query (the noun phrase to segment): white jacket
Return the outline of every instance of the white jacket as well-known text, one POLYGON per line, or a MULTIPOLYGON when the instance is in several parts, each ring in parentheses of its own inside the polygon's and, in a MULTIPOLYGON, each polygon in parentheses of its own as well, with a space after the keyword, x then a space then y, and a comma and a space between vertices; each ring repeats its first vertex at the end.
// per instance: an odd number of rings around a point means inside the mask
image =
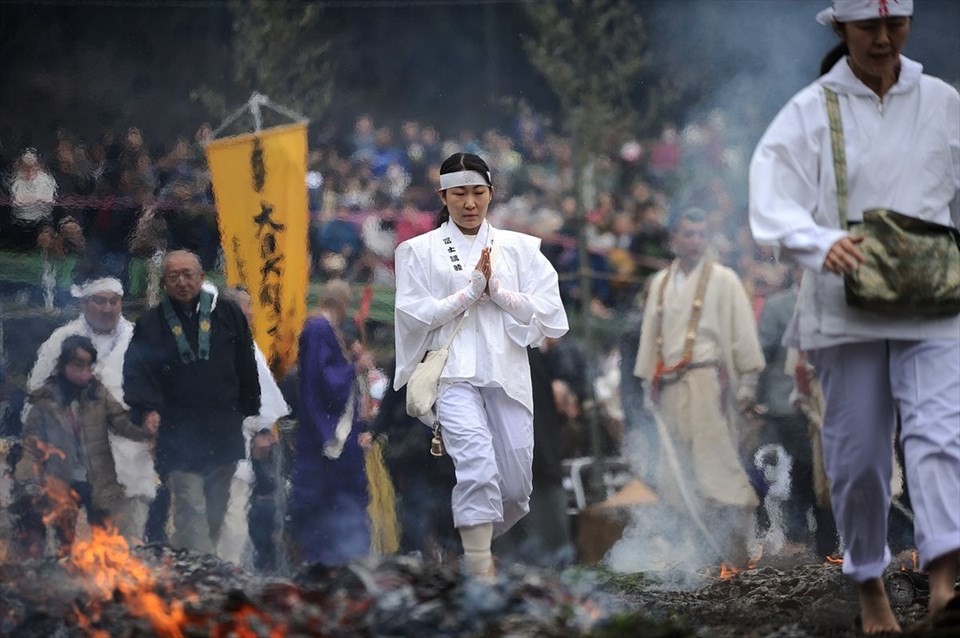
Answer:
POLYGON ((466 381, 478 387, 497 386, 532 411, 533 405, 527 346, 539 347, 545 337, 558 338, 568 331, 568 322, 559 294, 557 273, 539 249, 540 239, 520 233, 495 229, 485 221, 475 239, 464 236, 452 222, 402 243, 396 250, 395 267, 397 282, 395 320, 397 371, 394 384, 396 389, 403 387, 426 351, 443 347, 457 326, 460 316, 442 325, 434 326, 441 300, 467 287, 483 247, 491 244, 493 273, 504 290, 520 293, 531 320, 522 322, 496 304, 485 295, 468 310, 463 324, 453 343, 440 382, 466 381), (451 255, 457 255, 462 270, 455 270, 451 255))
POLYGON ((891 317, 849 308, 845 301, 842 277, 824 271, 822 265, 831 245, 847 233, 839 227, 833 155, 823 85, 838 93, 843 128, 848 176, 848 221, 860 221, 864 210, 881 207, 944 225, 960 226, 960 96, 955 89, 938 79, 922 74, 922 65, 902 56, 900 78, 882 100, 854 75, 844 57, 825 75, 795 95, 773 120, 756 148, 750 167, 750 225, 757 242, 778 247, 782 257, 808 268, 800 290, 794 330, 803 349, 826 347, 843 343, 885 339, 960 339, 960 317, 939 318, 891 317))

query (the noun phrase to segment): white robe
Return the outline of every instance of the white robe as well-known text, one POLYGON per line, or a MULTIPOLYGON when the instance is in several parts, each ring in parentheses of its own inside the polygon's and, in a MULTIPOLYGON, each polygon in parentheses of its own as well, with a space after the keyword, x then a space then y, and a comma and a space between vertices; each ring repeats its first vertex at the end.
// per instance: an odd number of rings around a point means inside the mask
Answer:
MULTIPOLYGON (((741 281, 731 269, 714 262, 704 295, 702 315, 698 324, 692 359, 693 363, 717 361, 723 365, 735 384, 743 374, 758 373, 764 368, 764 360, 750 303, 741 281)), ((673 274, 664 295, 663 344, 664 362, 666 366, 674 366, 682 357, 689 320, 704 262, 700 262, 679 286, 673 274)), ((669 270, 664 270, 657 273, 652 280, 645 310, 639 350, 634 374, 649 382, 655 372, 657 327, 660 321, 657 305, 660 285, 669 270)), ((675 274, 679 266, 675 261, 668 269, 675 274)))
POLYGON ((559 294, 557 273, 539 249, 540 239, 516 232, 496 229, 484 221, 473 243, 450 221, 438 228, 400 244, 396 250, 395 269, 397 278, 395 324, 397 370, 394 383, 396 389, 402 388, 427 351, 443 347, 459 323, 459 316, 439 327, 432 328, 439 301, 467 286, 482 249, 493 243, 492 267, 503 288, 523 294, 535 308, 532 319, 525 324, 519 322, 485 295, 467 311, 465 320, 451 346, 449 356, 441 376, 441 385, 461 380, 480 387, 502 387, 509 397, 521 403, 532 413, 533 405, 527 346, 539 347, 545 337, 558 338, 568 331, 568 322, 559 294), (456 250, 462 270, 454 270, 445 238, 449 238, 456 250))
MULTIPOLYGON (((90 338, 98 352, 95 373, 114 398, 124 405, 123 384, 123 364, 126 351, 133 333, 133 324, 121 316, 115 331, 106 335, 96 334, 82 315, 76 319, 56 329, 40 347, 36 362, 27 380, 27 390, 32 391, 38 389, 55 370, 63 341, 70 335, 80 335, 90 338)), ((125 489, 126 497, 143 497, 151 501, 155 496, 157 479, 152 455, 147 443, 135 441, 109 432, 108 434, 114 458, 118 481, 125 489)))
MULTIPOLYGON (((682 481, 692 483, 698 496, 720 504, 748 508, 757 505, 756 494, 750 485, 738 452, 740 435, 736 421, 731 418, 730 406, 723 401, 717 368, 696 366, 661 388, 658 412, 667 430, 681 470, 689 475, 677 476, 668 460, 660 461, 661 495, 665 501, 679 508, 685 501, 677 484, 682 481)), ((730 269, 715 263, 707 283, 693 350, 692 363, 717 363, 727 370, 730 386, 728 394, 732 396, 742 375, 757 375, 765 365, 749 300, 737 275, 730 269)), ((634 374, 649 383, 653 378, 656 368, 658 326, 662 325, 664 364, 672 367, 682 358, 690 316, 704 260, 680 282, 676 276, 678 262, 655 275, 651 283, 634 374), (668 271, 672 273, 664 294, 662 323, 657 307, 660 287, 668 271)))
POLYGON ((848 176, 848 221, 860 221, 864 210, 883 207, 935 223, 960 227, 960 96, 954 88, 940 80, 922 74, 922 65, 902 56, 900 78, 882 100, 854 76, 845 58, 790 100, 772 122, 756 148, 750 167, 750 225, 757 243, 779 247, 782 256, 808 268, 801 287, 794 330, 803 349, 823 348, 844 343, 888 339, 960 339, 960 316, 943 318, 891 317, 850 308, 845 301, 842 277, 823 271, 823 263, 830 246, 847 233, 840 229, 833 157, 823 85, 838 93, 843 128, 848 176))

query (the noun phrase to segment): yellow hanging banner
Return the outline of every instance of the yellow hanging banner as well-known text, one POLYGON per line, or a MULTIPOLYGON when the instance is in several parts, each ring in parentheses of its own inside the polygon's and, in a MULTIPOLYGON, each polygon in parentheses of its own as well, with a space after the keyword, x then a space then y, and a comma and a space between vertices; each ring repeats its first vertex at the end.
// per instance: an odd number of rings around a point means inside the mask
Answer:
POLYGON ((296 361, 298 336, 306 317, 306 303, 308 287, 308 205, 305 181, 307 153, 306 123, 300 123, 212 141, 205 147, 216 202, 221 240, 225 255, 225 273, 227 286, 243 285, 249 290, 253 305, 253 325, 255 340, 263 351, 276 378, 280 379, 296 361))

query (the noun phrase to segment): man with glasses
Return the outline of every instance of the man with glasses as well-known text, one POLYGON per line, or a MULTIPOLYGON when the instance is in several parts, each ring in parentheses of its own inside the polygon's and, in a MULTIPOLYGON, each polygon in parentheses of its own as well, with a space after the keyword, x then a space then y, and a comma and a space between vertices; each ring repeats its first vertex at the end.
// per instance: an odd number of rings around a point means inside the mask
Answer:
MULTIPOLYGON (((122 314, 123 287, 119 280, 110 276, 99 276, 91 274, 70 289, 73 296, 80 299, 81 313, 79 317, 55 330, 39 349, 36 362, 27 381, 27 392, 37 391, 54 371, 63 341, 69 336, 78 335, 90 338, 98 353, 95 372, 103 384, 118 402, 124 404, 123 381, 123 362, 133 331, 133 326, 122 314)), ((129 544, 140 544, 142 540, 150 504, 156 496, 156 477, 152 455, 146 442, 132 440, 110 432, 109 439, 116 467, 117 477, 125 492, 124 504, 117 510, 121 513, 114 522, 129 544)), ((23 423, 29 408, 24 408, 23 423)))
POLYGON ((260 390, 251 332, 244 314, 234 302, 219 297, 214 286, 205 283, 199 257, 190 251, 176 250, 164 256, 162 270, 165 293, 159 305, 144 312, 137 321, 124 366, 124 392, 134 420, 160 418, 157 448, 157 466, 170 491, 174 530, 170 541, 173 546, 205 553, 214 553, 222 525, 237 461, 245 456, 242 419, 258 414, 260 407, 260 390))

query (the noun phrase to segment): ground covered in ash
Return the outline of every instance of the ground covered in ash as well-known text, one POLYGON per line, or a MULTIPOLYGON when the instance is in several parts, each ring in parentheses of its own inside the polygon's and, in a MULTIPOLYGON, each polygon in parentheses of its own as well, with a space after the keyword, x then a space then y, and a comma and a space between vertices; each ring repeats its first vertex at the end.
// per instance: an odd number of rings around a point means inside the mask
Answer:
MULTIPOLYGON (((722 580, 701 574, 685 575, 681 584, 676 573, 617 574, 579 567, 559 574, 521 567, 502 567, 493 586, 464 580, 455 566, 431 564, 409 557, 391 557, 338 569, 309 569, 289 579, 260 577, 210 558, 156 545, 133 550, 132 557, 149 568, 149 592, 127 587, 106 591, 91 584, 91 574, 80 574, 68 559, 0 563, 0 635, 19 638, 57 636, 265 636, 512 638, 660 638, 745 636, 758 638, 855 637, 856 592, 835 564, 765 566, 722 580)), ((908 627, 924 616, 926 582, 918 573, 890 571, 886 579, 900 620, 908 627)), ((927 632, 912 635, 959 635, 927 632)))
MULTIPOLYGON (((742 637, 749 638, 844 638, 863 635, 857 624, 858 600, 855 586, 843 576, 840 565, 825 563, 796 564, 771 564, 741 572, 727 579, 687 574, 680 583, 677 573, 611 574, 608 583, 619 591, 632 607, 643 610, 656 620, 673 622, 690 630, 691 635, 714 638, 742 637)), ((892 567, 884 575, 885 584, 896 614, 907 636, 960 637, 960 625, 938 628, 924 623, 928 598, 927 580, 924 574, 892 567)))

